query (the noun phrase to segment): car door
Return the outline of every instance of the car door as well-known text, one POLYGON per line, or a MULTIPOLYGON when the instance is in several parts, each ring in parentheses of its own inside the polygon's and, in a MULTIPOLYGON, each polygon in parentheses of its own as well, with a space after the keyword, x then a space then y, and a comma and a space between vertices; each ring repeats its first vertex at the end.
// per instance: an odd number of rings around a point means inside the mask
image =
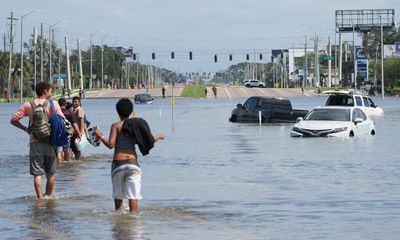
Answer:
POLYGON ((256 97, 252 97, 248 99, 243 106, 243 110, 242 119, 244 121, 252 121, 253 119, 254 109, 256 104, 258 100, 258 98, 256 97))
POLYGON ((367 97, 362 97, 364 106, 364 109, 363 109, 366 114, 368 115, 372 115, 373 113, 373 109, 370 105, 370 102, 369 102, 367 97))
POLYGON ((367 121, 367 117, 365 113, 360 109, 358 108, 354 108, 353 111, 353 116, 352 121, 354 122, 356 118, 360 118, 364 121, 357 123, 355 130, 356 129, 355 135, 359 135, 357 134, 363 135, 368 134, 369 130, 369 122, 367 121))

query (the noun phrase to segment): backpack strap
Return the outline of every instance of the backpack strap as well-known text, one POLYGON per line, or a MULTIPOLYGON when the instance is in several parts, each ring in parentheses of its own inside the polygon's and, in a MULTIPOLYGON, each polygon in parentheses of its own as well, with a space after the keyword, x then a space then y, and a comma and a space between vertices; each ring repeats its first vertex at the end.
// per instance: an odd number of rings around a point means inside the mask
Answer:
MULTIPOLYGON (((32 109, 32 116, 34 116, 35 111, 36 107, 36 103, 35 105, 34 100, 32 100, 31 102, 30 100, 30 104, 32 109)), ((29 120, 29 129, 33 124, 33 118, 31 123, 31 120, 29 120)))
POLYGON ((55 114, 56 112, 53 101, 51 98, 50 100, 49 100, 52 111, 52 114, 55 114))

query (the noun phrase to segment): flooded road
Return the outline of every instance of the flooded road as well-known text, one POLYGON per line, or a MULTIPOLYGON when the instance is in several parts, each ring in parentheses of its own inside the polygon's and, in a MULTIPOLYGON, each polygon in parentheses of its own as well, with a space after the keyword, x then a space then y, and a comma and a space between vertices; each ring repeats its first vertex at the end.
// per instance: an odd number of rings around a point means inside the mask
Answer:
MULTIPOLYGON (((98 147, 87 147, 82 160, 63 163, 58 167, 54 197, 39 202, 35 199, 32 178, 29 174, 28 136, 8 123, 12 115, 18 108, 20 104, 0 104, 0 174, 2 178, 2 192, 0 196, 0 239, 9 239, 235 239, 398 239, 400 219, 400 150, 398 146, 400 131, 400 99, 387 97, 384 101, 378 98, 373 99, 385 112, 383 117, 375 118, 377 132, 375 136, 348 138, 290 138, 291 124, 271 125, 228 123, 231 110, 246 99, 177 99, 172 119, 170 99, 156 99, 152 105, 135 105, 136 116, 147 120, 154 134, 160 132, 166 133, 166 141, 157 142, 150 155, 143 157, 139 154, 139 161, 142 168, 142 190, 143 200, 139 201, 139 213, 135 215, 113 210, 113 204, 110 174, 112 151, 102 145, 98 147)), ((116 99, 93 100, 83 100, 83 106, 91 124, 97 124, 107 136, 110 126, 118 117, 115 110, 116 99)), ((314 107, 325 103, 326 97, 290 97, 294 108, 309 110, 314 107)))

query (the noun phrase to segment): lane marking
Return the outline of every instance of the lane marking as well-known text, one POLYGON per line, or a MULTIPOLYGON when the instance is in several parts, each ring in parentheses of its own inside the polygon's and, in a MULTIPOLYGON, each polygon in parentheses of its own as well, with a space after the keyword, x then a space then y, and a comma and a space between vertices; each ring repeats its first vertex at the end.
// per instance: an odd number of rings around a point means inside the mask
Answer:
POLYGON ((247 98, 249 96, 247 92, 242 88, 240 88, 247 98))
POLYGON ((228 90, 226 89, 228 88, 224 88, 228 96, 230 101, 231 101, 231 95, 230 95, 228 90))

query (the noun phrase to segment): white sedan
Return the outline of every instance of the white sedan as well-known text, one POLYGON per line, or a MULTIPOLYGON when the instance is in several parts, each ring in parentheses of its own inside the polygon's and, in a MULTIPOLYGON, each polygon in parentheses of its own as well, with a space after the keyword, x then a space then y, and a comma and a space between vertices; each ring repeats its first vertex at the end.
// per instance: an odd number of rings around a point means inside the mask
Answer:
POLYGON ((293 127, 291 133, 291 137, 328 137, 333 136, 348 137, 352 137, 360 135, 375 135, 375 124, 359 107, 350 107, 333 106, 329 107, 317 107, 310 111, 303 119, 299 118, 297 123, 293 127))

